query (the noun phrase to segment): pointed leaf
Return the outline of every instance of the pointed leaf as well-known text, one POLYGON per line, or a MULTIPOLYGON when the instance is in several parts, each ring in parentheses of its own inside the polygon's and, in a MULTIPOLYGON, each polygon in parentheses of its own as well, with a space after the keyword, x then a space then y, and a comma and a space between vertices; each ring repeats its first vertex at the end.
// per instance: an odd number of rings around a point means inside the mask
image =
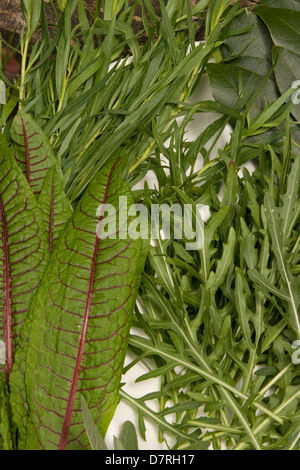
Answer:
POLYGON ((15 143, 14 148, 16 153, 15 157, 20 167, 25 175, 34 194, 39 194, 42 188, 47 172, 52 165, 57 165, 58 171, 61 171, 56 158, 46 136, 35 121, 31 117, 31 116, 23 111, 20 111, 14 118, 11 129, 11 136, 15 143))
POLYGON ((86 401, 82 395, 81 397, 81 406, 83 417, 85 427, 89 440, 91 446, 93 450, 107 450, 107 448, 105 442, 101 436, 97 427, 93 419, 87 404, 86 401))
POLYGON ((278 211, 272 198, 270 193, 266 193, 265 198, 265 213, 268 221, 268 225, 272 241, 272 249, 277 259, 278 267, 282 280, 287 288, 287 292, 289 308, 289 320, 291 325, 300 337, 300 331, 299 306, 300 302, 299 289, 299 281, 293 277, 288 268, 287 255, 284 251, 283 243, 282 222, 279 217, 278 211))
POLYGON ((7 386, 3 373, 0 373, 0 450, 13 450, 13 445, 11 429, 10 423, 9 408, 9 402, 7 386))
POLYGON ((234 255, 236 243, 236 235, 232 226, 229 231, 228 239, 227 243, 224 243, 224 247, 222 257, 218 260, 216 270, 215 272, 211 271, 209 277, 208 282, 210 286, 213 290, 217 290, 220 285, 222 285, 226 278, 229 269, 232 263, 234 255))
POLYGON ((126 196, 133 203, 130 191, 120 177, 118 164, 114 163, 100 172, 94 177, 60 236, 52 255, 36 298, 26 370, 26 381, 28 389, 28 399, 31 411, 27 445, 27 449, 82 449, 89 445, 84 426, 80 402, 80 394, 84 397, 100 433, 104 436, 119 399, 119 387, 128 339, 132 313, 143 264, 141 239, 98 238, 99 222, 103 218, 98 208, 107 203, 118 209, 120 196, 126 196))
POLYGON ((135 427, 132 422, 128 421, 125 421, 122 427, 122 429, 119 438, 123 446, 124 450, 138 450, 138 444, 137 435, 135 427))
POLYGON ((299 218, 300 199, 299 198, 300 176, 300 159, 296 158, 292 167, 290 173, 287 178, 288 182, 287 186, 287 190, 285 194, 281 196, 282 201, 283 205, 278 210, 282 221, 283 244, 285 245, 288 238, 290 237, 293 227, 299 218))
POLYGON ((5 344, 6 354, 5 365, 1 367, 8 379, 11 371, 14 358, 19 342, 20 332, 25 320, 33 296, 39 285, 47 260, 46 240, 41 217, 33 194, 7 146, 2 142, 0 149, 0 285, 0 309, 1 313, 0 326, 0 338, 5 344))
POLYGON ((53 165, 48 171, 43 184, 41 192, 38 198, 38 204, 41 210, 43 217, 48 238, 49 251, 51 254, 58 238, 60 231, 64 228, 65 224, 72 214, 73 210, 71 205, 64 191, 62 178, 55 165, 53 165))

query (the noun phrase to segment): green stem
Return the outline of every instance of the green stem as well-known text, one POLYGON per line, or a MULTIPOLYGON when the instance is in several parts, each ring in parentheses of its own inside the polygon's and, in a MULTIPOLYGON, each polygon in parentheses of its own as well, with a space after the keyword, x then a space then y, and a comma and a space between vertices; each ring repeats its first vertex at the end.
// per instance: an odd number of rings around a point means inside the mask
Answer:
POLYGON ((26 68, 27 59, 29 44, 29 38, 27 34, 26 34, 24 46, 22 53, 21 72, 20 81, 21 81, 20 86, 19 100, 20 99, 19 105, 19 109, 21 109, 23 104, 22 103, 25 99, 25 88, 26 68))

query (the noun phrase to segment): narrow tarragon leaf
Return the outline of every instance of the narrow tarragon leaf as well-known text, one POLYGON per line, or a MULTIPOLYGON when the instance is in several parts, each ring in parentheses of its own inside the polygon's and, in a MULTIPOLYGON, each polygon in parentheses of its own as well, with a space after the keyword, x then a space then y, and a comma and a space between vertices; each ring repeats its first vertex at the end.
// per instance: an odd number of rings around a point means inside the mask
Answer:
POLYGON ((19 111, 13 121, 11 129, 11 136, 14 141, 15 158, 26 177, 34 194, 39 194, 42 188, 47 172, 53 165, 57 165, 58 171, 61 171, 59 167, 57 158, 56 158, 45 134, 31 116, 23 111, 19 111))
POLYGON ((46 240, 43 222, 34 197, 26 180, 15 162, 14 158, 9 149, 2 141, 0 148, 0 310, 1 314, 0 321, 0 339, 5 345, 5 364, 0 367, 8 380, 12 367, 16 350, 18 346, 21 328, 24 323, 33 296, 39 285, 47 260, 46 240))
POLYGON ((71 205, 64 191, 63 183, 60 172, 58 172, 57 168, 54 164, 48 171, 43 184, 41 192, 38 198, 38 204, 41 210, 45 224, 45 225, 49 247, 49 252, 52 253, 60 232, 64 227, 67 221, 72 214, 73 210, 71 205))
POLYGON ((99 209, 104 204, 109 204, 114 208, 119 209, 119 197, 126 196, 130 206, 133 202, 130 190, 120 177, 118 163, 114 163, 97 173, 88 187, 63 231, 52 254, 41 285, 36 297, 27 359, 26 376, 30 414, 28 432, 27 449, 84 449, 90 446, 85 432, 80 399, 82 394, 102 436, 104 436, 119 400, 119 387, 128 340, 132 314, 143 265, 143 251, 141 239, 125 238, 123 230, 118 234, 118 220, 115 239, 99 237, 99 223, 104 225, 103 213, 99 209))

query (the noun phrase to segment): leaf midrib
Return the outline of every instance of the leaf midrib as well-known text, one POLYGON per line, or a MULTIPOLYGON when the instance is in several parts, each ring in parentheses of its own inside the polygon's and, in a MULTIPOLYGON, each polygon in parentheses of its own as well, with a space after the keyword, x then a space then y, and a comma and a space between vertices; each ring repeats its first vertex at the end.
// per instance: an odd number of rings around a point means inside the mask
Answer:
MULTIPOLYGON (((67 442, 75 399, 79 377, 80 369, 86 338, 92 297, 96 262, 97 258, 99 243, 99 239, 96 232, 95 237, 95 243, 90 273, 89 284, 87 295, 86 305, 78 352, 72 382, 68 399, 66 411, 63 426, 59 443, 58 450, 66 450, 67 442)), ((103 198, 101 205, 102 210, 99 219, 100 220, 102 219, 108 194, 108 192, 113 172, 118 160, 117 160, 112 167, 108 176, 103 198)))

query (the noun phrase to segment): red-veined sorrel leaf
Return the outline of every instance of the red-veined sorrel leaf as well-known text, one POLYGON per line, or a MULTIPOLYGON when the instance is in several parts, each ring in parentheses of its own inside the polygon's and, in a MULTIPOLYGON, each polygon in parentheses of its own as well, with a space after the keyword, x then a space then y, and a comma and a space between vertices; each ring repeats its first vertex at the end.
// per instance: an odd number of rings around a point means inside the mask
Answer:
POLYGON ((38 204, 41 210, 45 224, 50 254, 52 252, 58 238, 59 234, 72 214, 73 210, 71 205, 64 191, 63 182, 62 178, 55 165, 53 165, 48 171, 43 184, 41 192, 38 198, 38 204))
POLYGON ((4 375, 3 373, 0 373, 0 450, 13 450, 13 442, 11 432, 11 428, 9 406, 9 402, 7 386, 4 375))
POLYGON ((15 158, 26 177, 34 194, 39 194, 42 188, 47 172, 53 165, 57 165, 57 171, 61 172, 56 156, 55 156, 46 136, 36 122, 32 118, 31 116, 23 111, 19 111, 13 121, 11 129, 11 136, 15 143, 13 147, 15 151, 15 158))
MULTIPOLYGON (((29 186, 3 136, 1 136, 0 141, 0 313, 0 332, 1 354, 2 358, 0 366, 1 372, 5 378, 6 386, 10 388, 10 394, 19 404, 18 408, 14 408, 14 412, 20 415, 21 422, 26 412, 26 403, 24 399, 25 377, 21 366, 18 370, 17 380, 11 382, 12 368, 16 357, 20 351, 20 345, 28 339, 24 334, 24 325, 27 320, 31 302, 39 285, 48 260, 49 254, 43 220, 35 198, 29 186)), ((1 423, 4 427, 4 412, 9 413, 7 406, 1 415, 1 423)), ((7 403, 7 399, 3 397, 3 404, 7 403)), ((3 444, 7 449, 7 444, 3 444)))
MULTIPOLYGON (((48 171, 43 184, 42 189, 37 199, 37 203, 44 221, 49 255, 53 251, 59 234, 72 214, 73 210, 71 205, 64 191, 62 179, 60 174, 57 170, 56 165, 53 165, 48 171)), ((21 331, 20 346, 16 354, 15 361, 11 375, 11 391, 10 400, 14 414, 14 421, 18 428, 18 448, 23 449, 26 442, 28 411, 25 381, 26 356, 28 345, 28 340, 31 324, 35 299, 33 299, 24 325, 21 331)))
POLYGON ((0 309, 1 313, 0 322, 0 339, 5 345, 5 364, 0 367, 8 380, 11 370, 22 326, 25 320, 33 296, 38 287, 48 259, 45 233, 42 219, 33 194, 29 187, 27 182, 14 160, 13 156, 2 136, 0 150, 0 309))
POLYGON ((100 432, 104 435, 115 410, 119 397, 119 386, 127 345, 132 313, 143 266, 142 240, 126 238, 98 238, 96 231, 102 218, 97 209, 103 204, 109 204, 118 209, 120 196, 128 196, 129 206, 134 202, 130 191, 119 175, 118 162, 100 171, 91 182, 63 231, 52 254, 36 298, 26 366, 26 380, 30 413, 27 443, 27 449, 83 449, 89 446, 82 415, 80 397, 84 397, 100 432))

